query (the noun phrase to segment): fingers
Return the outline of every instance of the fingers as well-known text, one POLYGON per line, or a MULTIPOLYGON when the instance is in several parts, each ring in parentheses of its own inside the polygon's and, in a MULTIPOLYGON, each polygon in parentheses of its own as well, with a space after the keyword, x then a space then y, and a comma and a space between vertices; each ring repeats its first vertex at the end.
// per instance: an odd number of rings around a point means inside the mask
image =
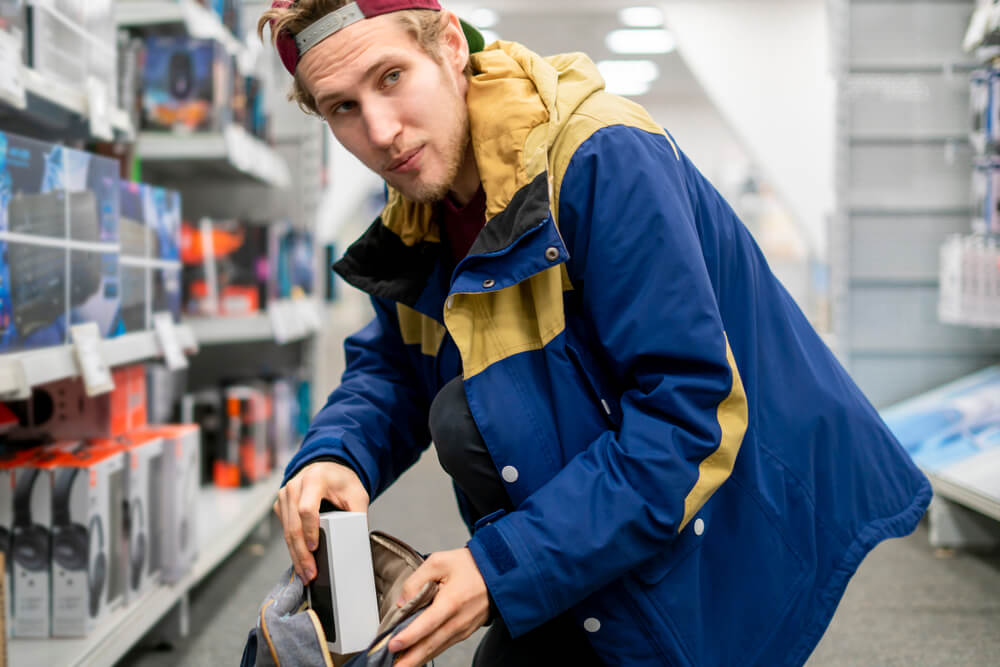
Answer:
POLYGON ((430 636, 419 642, 397 657, 393 667, 418 667, 431 661, 453 645, 469 637, 479 626, 455 618, 435 630, 430 636))
POLYGON ((279 493, 279 501, 285 541, 286 541, 295 571, 304 582, 309 582, 315 575, 315 562, 311 552, 307 549, 303 535, 301 522, 298 509, 300 480, 292 479, 279 493))
POLYGON ((325 490, 322 484, 314 483, 310 484, 304 484, 301 493, 296 509, 302 529, 306 549, 311 552, 317 548, 319 532, 319 509, 325 490))
POLYGON ((396 601, 397 606, 401 606, 416 596, 428 582, 435 582, 440 580, 444 573, 443 568, 440 562, 441 558, 440 554, 431 554, 404 582, 400 595, 400 599, 396 601))

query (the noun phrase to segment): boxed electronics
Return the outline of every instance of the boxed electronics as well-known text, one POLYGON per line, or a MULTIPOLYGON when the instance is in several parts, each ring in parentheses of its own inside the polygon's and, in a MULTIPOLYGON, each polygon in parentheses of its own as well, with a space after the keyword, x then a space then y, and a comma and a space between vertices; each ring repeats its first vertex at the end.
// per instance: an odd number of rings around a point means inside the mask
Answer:
POLYGON ((179 415, 178 404, 183 393, 187 377, 187 369, 171 370, 163 363, 146 363, 147 413, 149 423, 155 424, 172 423, 179 421, 194 423, 201 423, 196 420, 180 420, 179 415))
POLYGON ((52 635, 56 637, 83 637, 90 633, 101 620, 124 604, 126 543, 123 532, 125 500, 125 457, 121 447, 103 447, 85 446, 59 452, 48 463, 55 466, 52 497, 52 635))
POLYGON ((21 424, 20 435, 33 436, 44 434, 56 439, 93 438, 113 438, 145 425, 147 421, 145 371, 141 364, 113 368, 112 375, 115 385, 112 391, 93 397, 87 397, 85 387, 81 379, 71 378, 35 387, 29 401, 7 404, 19 418, 21 424))
POLYGON ((317 575, 308 588, 309 603, 321 621, 331 652, 342 655, 363 651, 375 638, 379 624, 379 616, 366 512, 325 512, 320 515, 319 541, 315 555, 317 566, 317 575))
POLYGON ((222 391, 218 388, 207 388, 194 393, 184 394, 181 401, 181 423, 198 423, 201 428, 199 475, 201 484, 209 484, 213 483, 215 461, 225 439, 223 400, 222 391))
POLYGON ((120 304, 118 273, 118 162, 95 155, 0 132, 0 181, 6 185, 0 191, 0 352, 68 343, 68 325, 95 321, 102 336, 109 337, 121 332, 117 316, 120 304))
POLYGON ((213 480, 216 485, 225 488, 249 486, 267 477, 272 468, 271 453, 268 437, 273 408, 270 396, 256 387, 244 385, 235 385, 224 388, 225 417, 222 450, 217 453, 213 468, 213 480))
POLYGON ((140 596, 159 581, 161 573, 162 544, 162 497, 164 442, 161 436, 147 432, 135 431, 116 440, 96 440, 89 443, 91 447, 118 448, 125 454, 125 488, 126 508, 123 525, 125 542, 125 600, 129 602, 140 596))
POLYGON ((6 451, 0 462, 2 472, 0 488, 0 504, 4 509, 4 527, 9 544, 4 546, 9 558, 8 569, 4 575, 8 577, 9 617, 11 621, 11 635, 18 637, 48 637, 50 630, 50 598, 51 508, 52 490, 50 472, 32 465, 41 450, 36 447, 6 451))
POLYGON ((180 318, 181 300, 181 271, 180 254, 181 202, 179 192, 151 185, 122 181, 119 190, 121 221, 122 320, 127 331, 138 331, 151 328, 153 313, 169 311, 177 322, 180 318))
MULTIPOLYGON (((114 46, 114 19, 111 0, 51 0, 47 2, 30 2, 27 16, 29 28, 29 54, 31 66, 43 75, 57 79, 66 85, 81 89, 88 76, 103 82, 114 82, 117 77, 117 57, 114 46)), ((116 86, 110 85, 108 91, 110 106, 117 106, 116 86)))
POLYGON ((296 450, 297 438, 297 428, 298 404, 296 400, 294 385, 292 380, 282 378, 274 380, 271 384, 271 390, 273 405, 269 441, 271 449, 271 459, 276 467, 283 468, 290 461, 296 450))
POLYGON ((275 266, 271 289, 273 297, 283 299, 300 297, 313 294, 315 273, 312 235, 308 232, 293 229, 289 226, 279 227, 275 260, 275 266))
POLYGON ((199 465, 200 457, 200 437, 198 425, 191 424, 148 426, 134 433, 131 437, 154 436, 163 438, 162 477, 160 487, 161 528, 160 559, 164 581, 168 583, 176 582, 190 570, 198 553, 197 508, 197 496, 200 485, 199 465))
POLYGON ((0 0, 0 32, 4 33, 21 44, 21 61, 26 63, 26 47, 27 43, 26 26, 26 0, 0 0))
POLYGON ((230 122, 233 67, 232 59, 221 44, 213 40, 202 40, 176 36, 151 37, 147 42, 143 84, 142 128, 151 130, 206 131, 220 131, 230 122))
POLYGON ((196 226, 185 222, 182 229, 181 255, 184 266, 184 308, 186 312, 202 315, 248 315, 266 309, 271 265, 268 227, 235 220, 205 220, 196 226))

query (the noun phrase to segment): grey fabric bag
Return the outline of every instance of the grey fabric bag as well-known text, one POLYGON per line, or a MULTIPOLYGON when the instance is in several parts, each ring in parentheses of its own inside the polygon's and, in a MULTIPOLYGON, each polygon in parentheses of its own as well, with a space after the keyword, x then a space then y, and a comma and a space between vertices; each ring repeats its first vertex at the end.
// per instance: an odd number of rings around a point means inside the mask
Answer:
POLYGON ((370 535, 376 591, 381 622, 376 637, 367 650, 357 654, 344 656, 333 654, 328 650, 326 638, 318 616, 307 606, 303 582, 289 569, 260 606, 256 627, 250 632, 241 663, 241 667, 390 667, 395 656, 388 649, 389 639, 409 624, 432 600, 437 591, 437 583, 428 583, 413 600, 403 607, 395 606, 404 582, 424 560, 420 554, 402 541, 379 531, 373 531, 370 535))

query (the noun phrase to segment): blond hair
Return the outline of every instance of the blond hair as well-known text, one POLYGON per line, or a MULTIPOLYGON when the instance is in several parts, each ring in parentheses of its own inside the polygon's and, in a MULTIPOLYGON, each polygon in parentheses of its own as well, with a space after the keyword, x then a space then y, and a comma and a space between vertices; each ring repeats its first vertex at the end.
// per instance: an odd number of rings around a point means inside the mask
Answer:
MULTIPOLYGON (((348 4, 354 0, 299 0, 287 9, 272 8, 265 11, 258 22, 258 36, 263 40, 263 28, 272 20, 276 21, 271 28, 271 42, 275 42, 279 34, 285 29, 295 35, 324 16, 348 4)), ((401 25, 424 51, 436 62, 441 63, 440 38, 447 24, 444 12, 420 9, 392 12, 401 25)), ((296 71, 292 88, 287 98, 297 103, 304 112, 314 115, 320 115, 314 98, 296 71)))

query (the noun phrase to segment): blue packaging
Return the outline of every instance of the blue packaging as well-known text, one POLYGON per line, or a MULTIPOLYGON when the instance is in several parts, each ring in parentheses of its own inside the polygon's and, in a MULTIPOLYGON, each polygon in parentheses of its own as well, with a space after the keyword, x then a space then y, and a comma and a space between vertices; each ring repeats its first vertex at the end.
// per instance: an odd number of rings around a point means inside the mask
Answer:
POLYGON ((231 120, 230 101, 232 93, 232 60, 221 44, 213 40, 200 40, 183 37, 153 37, 147 43, 143 82, 142 125, 143 129, 179 131, 219 131, 231 120))

